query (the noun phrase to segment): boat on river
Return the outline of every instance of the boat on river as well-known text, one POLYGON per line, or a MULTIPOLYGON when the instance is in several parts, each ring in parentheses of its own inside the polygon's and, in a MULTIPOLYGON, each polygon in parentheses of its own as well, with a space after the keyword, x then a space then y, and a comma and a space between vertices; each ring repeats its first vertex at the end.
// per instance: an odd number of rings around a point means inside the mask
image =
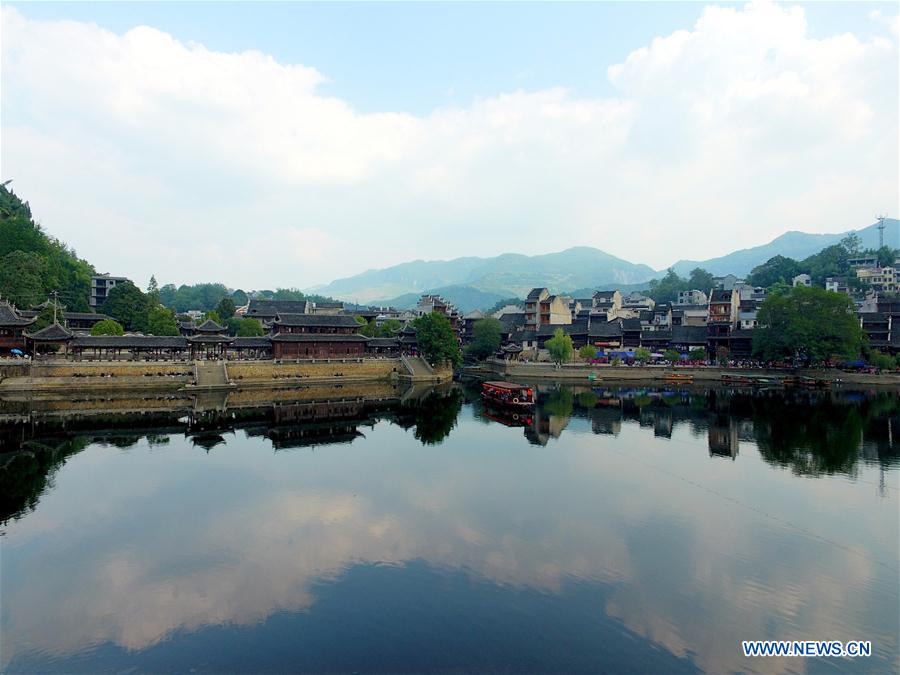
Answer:
POLYGON ((831 387, 835 380, 826 378, 818 378, 805 376, 801 376, 798 383, 802 386, 812 388, 826 388, 831 387))
POLYGON ((481 396, 487 402, 499 406, 514 409, 529 409, 533 407, 535 402, 533 389, 529 386, 503 381, 487 381, 482 384, 481 396))
POLYGON ((664 380, 668 382, 691 383, 694 381, 694 375, 686 373, 668 373, 663 376, 664 380))

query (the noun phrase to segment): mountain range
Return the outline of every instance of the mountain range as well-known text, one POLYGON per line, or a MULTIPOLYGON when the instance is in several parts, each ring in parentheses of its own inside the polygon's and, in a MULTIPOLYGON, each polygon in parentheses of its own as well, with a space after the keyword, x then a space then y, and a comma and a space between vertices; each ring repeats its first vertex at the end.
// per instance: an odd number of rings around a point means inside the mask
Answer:
MULTIPOLYGON (((445 261, 413 261, 382 269, 374 269, 311 289, 319 294, 360 302, 404 308, 413 307, 422 293, 440 294, 465 312, 489 308, 500 300, 513 297, 522 298, 532 287, 545 286, 558 293, 568 293, 577 289, 638 288, 667 272, 619 258, 592 247, 575 247, 559 252, 532 256, 510 253, 488 258, 466 257, 445 261)), ((746 275, 756 266, 776 255, 802 259, 838 242, 850 232, 835 234, 814 234, 790 231, 763 245, 740 250, 708 260, 680 260, 670 267, 684 277, 695 267, 701 267, 715 275, 746 275)), ((885 244, 900 249, 900 220, 885 219, 885 244)), ((878 244, 877 223, 856 231, 864 248, 876 248, 878 244)))

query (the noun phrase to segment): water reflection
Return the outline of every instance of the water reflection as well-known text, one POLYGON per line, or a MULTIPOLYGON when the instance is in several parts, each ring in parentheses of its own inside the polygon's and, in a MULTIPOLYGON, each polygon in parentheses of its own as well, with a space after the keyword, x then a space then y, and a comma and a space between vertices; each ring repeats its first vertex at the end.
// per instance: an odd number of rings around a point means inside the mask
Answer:
POLYGON ((276 402, 247 392, 216 402, 169 398, 148 415, 137 400, 82 401, 76 415, 61 415, 62 401, 5 402, 1 483, 4 532, 2 667, 11 671, 390 671, 434 670, 676 672, 690 671, 853 670, 879 673, 897 668, 897 392, 788 392, 689 388, 540 387, 536 410, 526 415, 483 407, 476 388, 410 392, 390 390, 281 392, 276 402), (747 661, 737 655, 740 639, 873 639, 877 657, 855 662, 747 661))

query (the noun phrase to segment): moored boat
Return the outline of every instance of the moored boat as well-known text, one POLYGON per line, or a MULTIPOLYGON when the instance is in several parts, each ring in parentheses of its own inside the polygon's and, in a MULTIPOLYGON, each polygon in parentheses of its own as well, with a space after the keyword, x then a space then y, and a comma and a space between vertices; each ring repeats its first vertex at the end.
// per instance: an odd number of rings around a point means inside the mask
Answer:
POLYGON ((693 374, 681 373, 668 373, 663 376, 663 380, 670 382, 676 382, 689 383, 693 382, 694 378, 693 374))
POLYGON ((532 387, 504 381, 487 381, 482 384, 481 396, 487 402, 504 407, 526 409, 533 407, 534 403, 534 392, 532 387))
POLYGON ((835 382, 831 379, 825 378, 818 378, 805 376, 799 377, 799 385, 807 387, 826 388, 831 386, 835 382))

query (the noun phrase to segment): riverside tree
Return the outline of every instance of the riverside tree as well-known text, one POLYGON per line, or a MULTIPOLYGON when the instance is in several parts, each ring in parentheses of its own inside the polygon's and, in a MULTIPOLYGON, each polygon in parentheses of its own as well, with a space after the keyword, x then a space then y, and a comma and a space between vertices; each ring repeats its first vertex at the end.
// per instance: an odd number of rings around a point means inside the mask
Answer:
POLYGON ((235 305, 231 297, 223 297, 218 303, 216 307, 216 311, 222 319, 226 321, 235 315, 235 305))
POLYGON ((592 359, 596 356, 597 352, 596 346, 589 345, 585 345, 579 349, 578 353, 580 358, 587 361, 592 359))
POLYGON ((146 331, 150 334, 157 336, 178 336, 180 333, 173 311, 161 305, 158 305, 148 311, 146 325, 146 331))
POLYGON ((111 316, 124 326, 127 330, 136 331, 146 331, 149 309, 148 297, 136 286, 130 280, 118 284, 110 290, 101 308, 101 313, 111 316))
POLYGON ((863 342, 863 334, 857 319, 852 299, 846 295, 827 291, 821 288, 799 286, 786 292, 770 294, 760 307, 757 318, 758 326, 754 332, 753 343, 754 354, 768 360, 796 358, 809 362, 825 361, 832 356, 851 358, 859 356, 863 342))
POLYGON ((466 349, 467 354, 479 359, 483 359, 496 353, 500 346, 501 342, 501 326, 499 320, 491 317, 487 317, 476 321, 473 326, 473 339, 466 349))
POLYGON ((256 337, 265 335, 263 327, 259 320, 248 317, 233 317, 227 320, 226 325, 228 334, 237 337, 256 337))
POLYGON ((447 361, 455 365, 460 364, 462 356, 457 338, 447 317, 439 312, 432 312, 415 319, 412 324, 416 331, 417 344, 420 352, 430 362, 435 364, 447 361))
POLYGON ((546 341, 545 346, 549 352, 552 359, 558 364, 570 361, 573 354, 573 345, 571 337, 564 332, 561 328, 557 328, 554 332, 553 337, 546 341))
POLYGON ((106 319, 96 323, 91 330, 91 336, 120 336, 124 334, 124 329, 122 325, 116 321, 111 319, 106 319))

